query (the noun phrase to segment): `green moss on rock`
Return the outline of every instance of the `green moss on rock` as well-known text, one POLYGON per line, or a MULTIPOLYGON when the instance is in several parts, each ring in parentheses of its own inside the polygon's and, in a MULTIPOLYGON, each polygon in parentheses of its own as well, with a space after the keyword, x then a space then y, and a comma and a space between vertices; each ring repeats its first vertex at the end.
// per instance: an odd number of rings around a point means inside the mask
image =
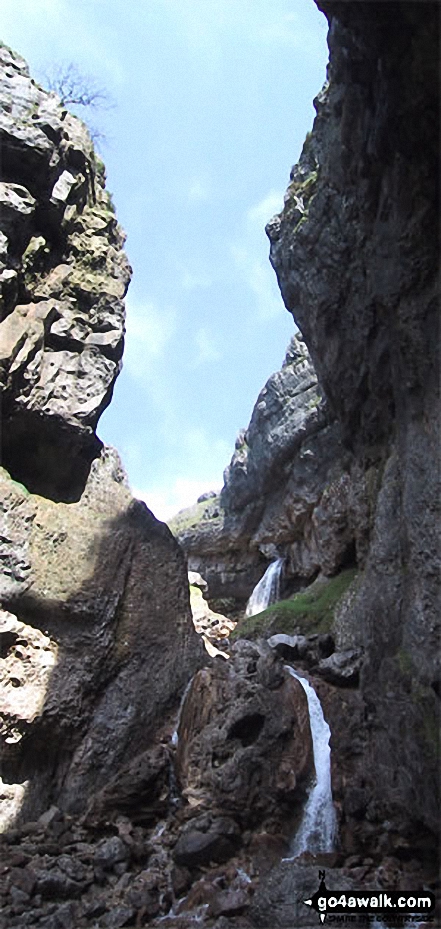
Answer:
POLYGON ((178 536, 185 531, 195 528, 205 519, 218 520, 221 518, 219 514, 220 498, 217 496, 200 502, 179 512, 173 517, 167 523, 173 535, 178 536))
POLYGON ((332 628, 335 609, 343 596, 357 576, 357 570, 349 567, 331 579, 319 578, 305 590, 277 603, 260 613, 242 620, 232 634, 231 639, 266 637, 276 633, 295 634, 308 634, 329 632, 332 628))

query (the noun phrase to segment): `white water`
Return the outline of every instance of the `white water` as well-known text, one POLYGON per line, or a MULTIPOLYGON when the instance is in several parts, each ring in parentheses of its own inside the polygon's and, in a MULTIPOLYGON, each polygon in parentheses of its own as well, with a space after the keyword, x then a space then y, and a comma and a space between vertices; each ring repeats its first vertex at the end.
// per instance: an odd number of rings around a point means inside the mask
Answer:
POLYGON ((332 851, 336 833, 336 816, 332 798, 330 756, 330 728, 325 720, 320 702, 313 688, 305 678, 299 676, 288 664, 286 667, 290 674, 298 680, 304 689, 308 702, 316 777, 315 782, 309 794, 305 807, 303 817, 290 849, 290 858, 297 857, 307 850, 312 853, 327 852, 332 851))
POLYGON ((171 744, 176 748, 178 744, 178 733, 181 716, 185 701, 188 693, 192 684, 195 675, 193 675, 187 684, 183 693, 180 704, 177 718, 176 727, 172 735, 171 740, 171 744))
POLYGON ((271 604, 275 602, 279 599, 280 591, 280 577, 284 558, 278 558, 269 565, 265 573, 254 589, 248 601, 245 614, 247 616, 251 616, 263 611, 271 604))

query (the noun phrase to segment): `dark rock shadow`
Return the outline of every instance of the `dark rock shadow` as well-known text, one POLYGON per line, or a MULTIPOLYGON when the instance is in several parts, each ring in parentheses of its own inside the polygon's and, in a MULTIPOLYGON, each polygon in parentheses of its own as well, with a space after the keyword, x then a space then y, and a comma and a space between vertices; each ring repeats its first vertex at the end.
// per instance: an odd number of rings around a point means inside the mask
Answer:
MULTIPOLYGON (((32 721, 25 721, 6 719, 6 729, 12 722, 21 735, 16 742, 4 744, 2 778, 8 784, 27 784, 24 800, 16 820, 21 822, 36 818, 52 803, 75 815, 82 813, 93 795, 137 756, 151 746, 156 733, 177 707, 185 685, 204 660, 203 646, 192 625, 185 559, 167 526, 157 520, 144 504, 126 495, 127 506, 110 519, 84 507, 65 507, 65 538, 55 542, 42 532, 32 554, 38 559, 37 575, 23 594, 5 599, 4 608, 14 613, 21 622, 48 635, 59 653, 48 683, 43 708, 32 721), (49 574, 58 563, 61 574, 66 571, 65 559, 72 559, 72 571, 76 573, 75 558, 80 557, 84 566, 85 555, 89 557, 90 573, 64 601, 61 582, 49 574), (78 532, 88 531, 87 541, 82 536, 77 554, 78 532), (49 547, 59 544, 57 559, 49 547), (41 565, 47 556, 50 566, 41 565)), ((25 627, 21 635, 21 655, 24 678, 30 659, 25 627)), ((17 639, 11 636, 3 642, 5 658, 17 648, 17 639)))

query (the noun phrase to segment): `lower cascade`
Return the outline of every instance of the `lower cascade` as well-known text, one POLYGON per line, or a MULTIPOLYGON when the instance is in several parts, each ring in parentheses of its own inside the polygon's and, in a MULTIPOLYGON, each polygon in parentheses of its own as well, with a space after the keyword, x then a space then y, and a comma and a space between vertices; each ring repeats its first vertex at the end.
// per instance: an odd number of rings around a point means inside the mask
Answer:
POLYGON ((283 558, 279 558, 269 564, 265 573, 254 589, 248 601, 245 616, 252 616, 264 610, 271 604, 275 602, 279 599, 281 572, 284 560, 283 558))
POLYGON ((290 857, 295 858, 307 851, 312 853, 329 852, 333 850, 336 833, 336 816, 332 798, 330 761, 331 753, 329 742, 331 733, 329 726, 324 718, 322 707, 316 692, 306 679, 297 674, 288 664, 286 667, 290 674, 298 680, 304 689, 308 702, 316 779, 305 806, 303 817, 290 849, 290 857))

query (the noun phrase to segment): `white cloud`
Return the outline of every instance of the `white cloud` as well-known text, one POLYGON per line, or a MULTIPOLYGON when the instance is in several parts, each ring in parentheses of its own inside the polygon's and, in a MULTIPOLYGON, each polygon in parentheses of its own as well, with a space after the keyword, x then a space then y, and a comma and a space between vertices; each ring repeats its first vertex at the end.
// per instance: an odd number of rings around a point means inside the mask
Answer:
POLYGON ((193 366, 196 367, 203 364, 217 361, 221 358, 221 354, 217 348, 213 337, 209 334, 205 328, 200 328, 197 332, 195 338, 196 346, 198 351, 194 360, 193 366))
POLYGON ((206 289, 212 285, 212 279, 208 275, 200 274, 196 274, 182 268, 179 268, 182 274, 181 283, 183 290, 188 291, 192 291, 200 289, 206 289))
POLYGON ((304 31, 300 25, 298 12, 290 12, 272 21, 269 17, 266 23, 259 26, 254 32, 254 36, 258 41, 266 44, 290 46, 297 48, 301 47, 304 41, 304 31))
POLYGON ((253 249, 247 245, 237 245, 232 248, 234 260, 245 281, 255 297, 258 314, 261 320, 270 320, 279 315, 283 307, 281 297, 274 279, 274 273, 268 261, 260 260, 253 249))
POLYGON ((126 302, 127 317, 126 322, 126 340, 124 356, 124 363, 126 368, 132 376, 138 379, 144 379, 149 373, 152 363, 163 358, 169 343, 177 330, 176 313, 173 308, 159 308, 155 303, 147 301, 144 303, 136 302, 129 296, 126 302))
POLYGON ((137 489, 133 491, 135 497, 144 500, 157 518, 163 521, 167 521, 179 511, 196 503, 200 495, 211 490, 220 490, 218 478, 211 480, 201 480, 183 477, 177 477, 170 483, 148 489, 137 489))
POLYGON ((253 226, 258 228, 259 232, 263 230, 265 226, 274 215, 282 210, 284 201, 282 192, 271 190, 259 203, 249 209, 247 213, 247 221, 253 226))
POLYGON ((232 247, 232 253, 235 264, 245 282, 254 295, 258 315, 261 320, 270 320, 279 315, 283 306, 273 270, 270 265, 268 257, 269 244, 264 231, 267 223, 283 206, 283 193, 272 189, 257 203, 249 208, 245 214, 241 237, 232 247))
POLYGON ((210 187, 208 181, 202 178, 194 178, 191 182, 187 192, 188 202, 193 204, 207 202, 210 198, 210 187))

